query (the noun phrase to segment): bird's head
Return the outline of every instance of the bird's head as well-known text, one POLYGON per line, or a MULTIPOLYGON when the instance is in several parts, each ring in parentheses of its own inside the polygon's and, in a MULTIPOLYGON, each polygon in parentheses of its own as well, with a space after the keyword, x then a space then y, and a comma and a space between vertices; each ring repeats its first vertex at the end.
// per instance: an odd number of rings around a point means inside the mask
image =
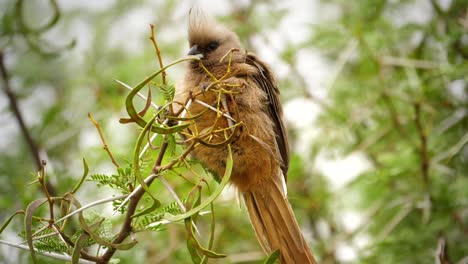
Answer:
MULTIPOLYGON (((192 11, 190 14, 188 32, 189 50, 188 55, 202 55, 202 63, 207 67, 219 64, 221 59, 232 50, 238 50, 234 53, 240 54, 241 46, 239 39, 235 33, 199 12, 195 14, 192 11)), ((198 63, 194 63, 191 65, 198 65, 198 63)), ((227 62, 228 58, 223 61, 227 62)))

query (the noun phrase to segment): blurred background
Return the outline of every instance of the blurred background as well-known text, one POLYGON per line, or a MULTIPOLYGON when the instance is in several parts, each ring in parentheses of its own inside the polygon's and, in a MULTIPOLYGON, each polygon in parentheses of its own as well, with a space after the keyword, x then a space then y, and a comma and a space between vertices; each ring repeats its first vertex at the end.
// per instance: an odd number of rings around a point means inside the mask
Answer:
MULTIPOLYGON (((224 0, 220 1, 104 0, 99 1, 5 0, 0 2, 0 62, 2 66, 0 108, 0 218, 2 222, 12 213, 43 195, 37 185, 30 185, 42 159, 46 160, 50 185, 58 195, 70 190, 82 174, 82 158, 86 157, 92 174, 112 173, 113 167, 87 114, 91 113, 100 123, 108 144, 119 161, 130 161, 138 131, 134 125, 119 124, 119 117, 126 117, 124 103, 128 91, 113 80, 119 80, 133 86, 160 67, 151 42, 149 24, 155 24, 156 36, 166 64, 187 53, 186 28, 189 8, 196 6, 236 31, 246 48, 256 53, 271 65, 279 81, 292 152, 288 181, 289 197, 306 238, 320 263, 468 263, 468 4, 462 0, 342 0, 244 1, 224 0)), ((262 263, 264 256, 256 240, 245 211, 238 204, 234 190, 228 188, 215 203, 217 220, 215 250, 227 254, 227 258, 209 263, 262 263)), ((138 246, 131 250, 116 253, 122 263, 189 263, 184 226, 174 224, 161 231, 138 234, 138 246)), ((86 203, 109 196, 114 191, 86 182, 77 195, 86 203)), ((0 244, 0 263, 30 263, 29 253, 0 244)), ((2 234, 0 240, 20 243, 22 224, 18 217, 2 234)), ((176 83, 182 76, 185 67, 178 65, 168 71, 169 82, 176 83)), ((112 214, 112 206, 98 209, 118 226, 122 219, 112 214)), ((56 263, 48 258, 40 258, 41 263, 56 263)))

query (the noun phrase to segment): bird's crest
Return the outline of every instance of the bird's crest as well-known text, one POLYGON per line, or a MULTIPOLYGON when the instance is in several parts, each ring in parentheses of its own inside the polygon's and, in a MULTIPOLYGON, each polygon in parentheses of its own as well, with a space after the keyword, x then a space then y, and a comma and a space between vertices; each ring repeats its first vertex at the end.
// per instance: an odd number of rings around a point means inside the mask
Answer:
POLYGON ((189 12, 188 38, 190 45, 194 43, 198 44, 215 39, 219 38, 221 36, 225 37, 234 35, 233 32, 222 25, 218 23, 212 18, 208 16, 200 9, 196 8, 192 8, 189 12))

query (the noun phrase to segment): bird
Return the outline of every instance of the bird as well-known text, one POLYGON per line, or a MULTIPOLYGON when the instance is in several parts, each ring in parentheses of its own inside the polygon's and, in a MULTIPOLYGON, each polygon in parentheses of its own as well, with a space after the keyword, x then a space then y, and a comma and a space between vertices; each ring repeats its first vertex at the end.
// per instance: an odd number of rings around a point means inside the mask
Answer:
POLYGON ((280 93, 275 77, 270 67, 255 54, 243 48, 238 36, 230 29, 200 12, 190 12, 188 27, 189 55, 199 56, 200 60, 193 60, 187 63, 185 74, 177 86, 175 100, 181 104, 190 100, 200 102, 187 105, 186 110, 193 117, 188 128, 191 133, 197 131, 198 135, 207 136, 195 144, 190 156, 199 161, 217 178, 222 177, 226 168, 226 158, 228 154, 228 142, 232 152, 233 167, 230 180, 243 198, 249 217, 257 238, 267 256, 278 250, 280 263, 317 263, 301 231, 287 197, 286 180, 290 158, 288 141, 279 97, 280 93), (207 106, 219 111, 206 111, 207 106))

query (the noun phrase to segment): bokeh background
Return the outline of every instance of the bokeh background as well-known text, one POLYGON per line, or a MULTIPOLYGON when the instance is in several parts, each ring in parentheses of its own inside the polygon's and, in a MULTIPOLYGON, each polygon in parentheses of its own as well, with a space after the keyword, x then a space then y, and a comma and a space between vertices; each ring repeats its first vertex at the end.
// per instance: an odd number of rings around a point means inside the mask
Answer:
MULTIPOLYGON (((125 1, 117 0, 85 1, 0 1, 0 52, 3 67, 0 102, 0 218, 2 222, 14 211, 22 209, 31 201, 43 195, 37 185, 30 185, 38 168, 37 157, 47 160, 48 178, 56 193, 66 193, 82 175, 82 157, 86 158, 93 174, 112 173, 113 167, 87 114, 91 113, 101 124, 109 146, 119 161, 129 161, 138 132, 135 126, 119 124, 118 119, 125 116, 124 101, 128 91, 113 80, 117 79, 133 86, 159 67, 149 36, 149 24, 155 24, 156 36, 166 64, 187 52, 186 29, 189 8, 196 7, 237 31, 246 48, 256 53, 271 65, 279 81, 292 152, 288 181, 289 197, 306 238, 321 263, 468 263, 468 17, 468 4, 462 0, 346 0, 240 1, 229 0, 215 1, 125 1), (11 106, 12 98, 16 101, 33 145, 25 139, 11 106)), ((217 222, 215 249, 229 257, 209 263, 262 263, 264 258, 244 210, 238 204, 234 190, 228 188, 215 203, 217 222)), ((138 234, 139 244, 132 250, 115 254, 122 263, 189 263, 184 226, 174 224, 161 231, 138 234)), ((94 182, 86 182, 78 195, 87 203, 112 195, 113 189, 96 187, 94 182)), ((29 253, 0 244, 0 263, 29 263, 29 253)), ((16 220, 1 234, 0 240, 19 243, 22 223, 16 220)), ((168 70, 169 80, 174 83, 183 76, 184 66, 179 65, 168 70)), ((123 220, 112 213, 112 206, 95 209, 118 225, 123 220)), ((48 258, 40 258, 42 263, 56 263, 48 258)))

